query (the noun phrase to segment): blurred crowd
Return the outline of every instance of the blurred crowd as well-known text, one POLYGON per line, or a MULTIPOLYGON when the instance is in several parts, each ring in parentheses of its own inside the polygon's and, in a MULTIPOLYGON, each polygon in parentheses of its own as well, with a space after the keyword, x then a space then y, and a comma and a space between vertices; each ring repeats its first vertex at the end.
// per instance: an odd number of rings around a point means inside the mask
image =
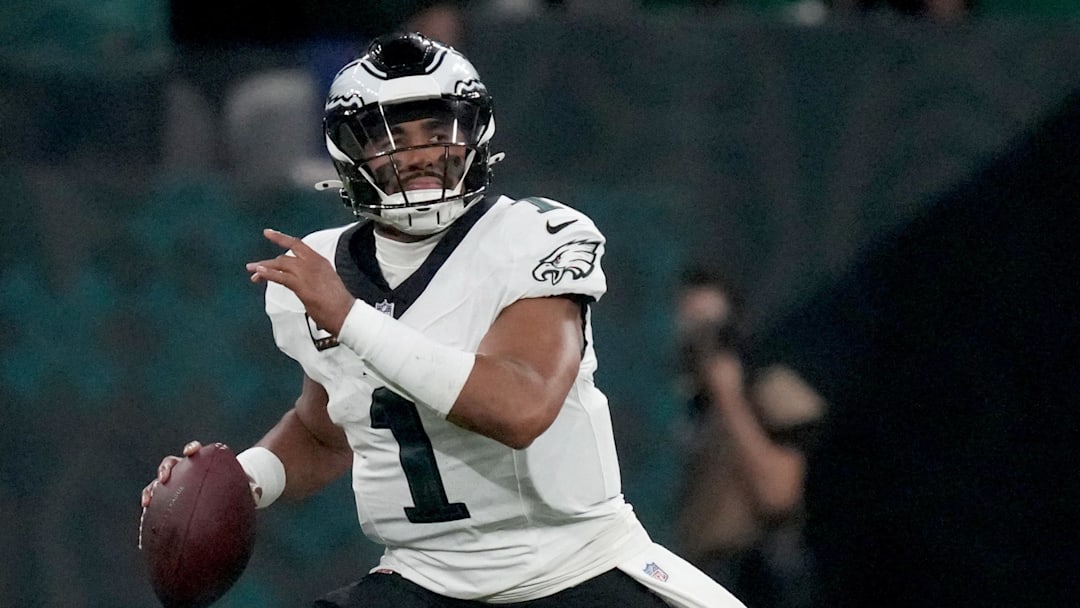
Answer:
MULTIPOLYGON (((18 0, 0 9, 0 61, 7 85, 0 85, 0 117, 11 133, 0 166, 5 218, 0 228, 0 391, 6 432, 0 434, 0 512, 26 512, 26 504, 40 505, 29 524, 0 531, 0 559, 11 566, 2 581, 12 595, 20 580, 40 580, 44 605, 87 605, 65 595, 73 587, 119 606, 134 605, 106 581, 66 582, 66 572, 84 570, 78 547, 101 546, 133 534, 136 512, 102 522, 90 513, 136 502, 131 480, 142 480, 164 445, 217 429, 263 428, 277 414, 256 407, 295 393, 268 338, 258 292, 246 288, 242 262, 267 251, 258 229, 271 224, 289 233, 340 222, 346 216, 307 186, 334 175, 316 130, 324 91, 337 66, 379 32, 403 26, 455 45, 467 45, 472 17, 515 19, 713 10, 716 15, 767 14, 810 25, 833 19, 922 19, 943 23, 1011 16, 1038 20, 1080 17, 1080 3, 1070 0, 505 0, 359 3, 304 2, 281 16, 254 2, 239 2, 248 19, 233 20, 212 2, 83 2, 64 7, 18 0), (117 107, 159 107, 160 116, 147 117, 131 112, 123 123, 85 111, 103 100, 117 107), (94 472, 78 454, 106 450, 118 470, 94 472), (44 529, 68 539, 62 549, 41 541, 44 529), (195 416, 207 403, 220 404, 214 421, 195 416), (159 416, 165 408, 176 415, 173 428, 160 428, 159 416), (249 60, 224 50, 263 46, 249 60), (42 549, 30 562, 17 555, 28 546, 42 549), (146 140, 161 142, 147 153, 146 140)), ((807 608, 817 601, 816 567, 803 539, 806 455, 829 404, 791 368, 755 365, 744 301, 731 281, 702 270, 687 273, 678 285, 671 334, 681 357, 671 381, 683 410, 669 438, 684 463, 674 519, 675 546, 755 608, 807 608)), ((333 551, 357 551, 361 541, 328 533, 319 538, 285 538, 274 541, 294 548, 298 564, 315 544, 333 551)), ((354 514, 338 512, 325 526, 353 529, 354 514)), ((264 591, 240 589, 254 599, 264 591)))

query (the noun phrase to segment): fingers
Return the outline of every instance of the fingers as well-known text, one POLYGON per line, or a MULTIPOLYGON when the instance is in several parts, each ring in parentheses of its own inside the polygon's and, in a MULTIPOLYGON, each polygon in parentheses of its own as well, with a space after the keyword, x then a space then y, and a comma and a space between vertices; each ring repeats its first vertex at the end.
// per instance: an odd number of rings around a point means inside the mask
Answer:
POLYGON ((143 488, 141 495, 141 504, 144 508, 148 506, 153 495, 154 490, 159 483, 166 483, 170 477, 172 469, 181 459, 175 456, 166 456, 161 462, 157 470, 157 477, 153 481, 143 488))
POLYGON ((159 465, 157 472, 157 477, 156 481, 163 483, 167 482, 171 474, 172 469, 181 459, 175 456, 166 456, 159 465))
POLYGON ((248 269, 252 274, 250 279, 254 284, 263 281, 271 281, 292 288, 291 282, 293 277, 287 270, 271 265, 267 265, 260 263, 254 263, 249 265, 248 269))
POLYGON ((249 263, 245 266, 248 271, 252 273, 248 279, 253 283, 258 283, 265 280, 268 280, 267 276, 272 272, 265 264, 265 262, 255 262, 253 263, 249 263))
POLYGON ((282 255, 272 260, 266 260, 246 264, 246 269, 252 273, 250 280, 256 283, 264 280, 277 282, 287 286, 289 275, 293 270, 293 266, 296 262, 296 258, 282 255))
MULTIPOLYGON (((148 506, 151 500, 155 487, 159 484, 163 484, 167 482, 171 476, 171 470, 182 460, 179 457, 170 455, 165 457, 158 466, 156 479, 142 489, 141 496, 141 504, 144 508, 148 506)), ((192 441, 183 446, 182 453, 186 458, 198 452, 202 448, 202 444, 198 441, 192 441)))
POLYGON ((285 249, 292 250, 295 256, 303 258, 314 251, 300 239, 272 229, 266 228, 263 232, 264 236, 269 240, 285 249))
POLYGON ((265 280, 272 281, 288 286, 286 282, 290 280, 290 275, 297 275, 304 266, 304 260, 311 260, 316 255, 321 261, 321 256, 309 248, 298 239, 283 235, 297 245, 290 253, 285 253, 275 258, 246 263, 245 268, 252 273, 250 278, 253 283, 265 280))
MULTIPOLYGON (((157 477, 154 482, 147 486, 147 491, 155 483, 166 483, 171 476, 171 472, 176 465, 182 460, 178 456, 165 456, 159 465, 157 472, 157 477)), ((193 455, 201 449, 201 444, 197 441, 192 441, 185 445, 182 452, 185 457, 193 455)))
MULTIPOLYGON (((248 279, 253 283, 258 283, 262 281, 273 281, 284 284, 285 276, 290 260, 286 253, 274 259, 248 263, 245 266, 248 272, 252 273, 248 279)), ((303 257, 312 251, 302 240, 281 232, 267 228, 262 231, 266 239, 292 252, 294 257, 303 257)))
POLYGON ((153 498, 153 488, 158 485, 158 479, 154 479, 154 481, 150 482, 143 490, 143 509, 146 509, 150 504, 150 499, 153 498))
POLYGON ((264 236, 269 240, 279 246, 290 251, 271 260, 265 260, 246 264, 246 268, 251 274, 249 278, 254 284, 263 281, 271 281, 292 288, 291 282, 300 269, 304 268, 304 261, 323 261, 322 256, 308 246, 302 239, 268 228, 263 231, 264 236))

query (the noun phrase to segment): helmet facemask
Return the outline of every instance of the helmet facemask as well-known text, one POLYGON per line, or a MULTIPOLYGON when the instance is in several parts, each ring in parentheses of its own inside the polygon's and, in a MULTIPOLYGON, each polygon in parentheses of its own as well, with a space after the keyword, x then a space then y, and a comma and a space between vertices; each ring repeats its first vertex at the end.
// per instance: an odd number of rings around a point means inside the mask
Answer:
POLYGON ((327 145, 342 182, 344 193, 355 214, 388 224, 406 233, 418 235, 430 234, 446 228, 483 194, 490 177, 488 142, 494 129, 489 100, 454 97, 386 104, 377 103, 328 115, 326 125, 327 145))

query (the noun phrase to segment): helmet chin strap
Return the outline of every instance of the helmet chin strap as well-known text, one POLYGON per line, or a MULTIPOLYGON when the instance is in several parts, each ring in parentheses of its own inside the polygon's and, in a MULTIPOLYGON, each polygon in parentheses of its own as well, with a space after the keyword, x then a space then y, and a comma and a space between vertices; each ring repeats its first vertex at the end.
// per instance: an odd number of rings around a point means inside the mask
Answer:
POLYGON ((406 234, 417 236, 425 236, 437 233, 449 227, 456 218, 460 216, 468 206, 462 198, 451 202, 441 203, 434 207, 416 208, 386 209, 380 210, 378 215, 371 215, 372 219, 393 227, 406 234))
POLYGON ((343 183, 339 180, 324 180, 314 184, 315 190, 322 191, 337 188, 346 206, 376 221, 388 224, 405 233, 420 236, 430 235, 445 229, 474 202, 483 197, 477 196, 469 202, 463 194, 456 194, 448 200, 442 198, 443 189, 430 191, 440 193, 440 197, 430 201, 422 201, 418 204, 406 207, 383 209, 376 213, 371 211, 364 212, 355 207, 345 192, 343 183), (453 205, 461 205, 461 209, 454 209, 453 205), (444 221, 442 214, 449 214, 444 221))

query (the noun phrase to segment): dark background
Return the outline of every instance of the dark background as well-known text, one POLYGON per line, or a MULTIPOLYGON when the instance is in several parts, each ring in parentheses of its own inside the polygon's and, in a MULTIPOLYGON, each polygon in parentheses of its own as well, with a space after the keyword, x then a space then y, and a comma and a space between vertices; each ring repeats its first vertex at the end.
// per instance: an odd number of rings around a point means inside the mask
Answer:
MULTIPOLYGON (((1061 606, 1076 596, 1069 565, 1076 561, 1078 309, 1076 247, 1080 25, 1075 20, 988 16, 948 25, 893 18, 838 18, 810 27, 771 14, 662 12, 583 15, 564 10, 526 20, 507 20, 476 10, 463 45, 496 96, 499 147, 509 155, 496 172, 496 186, 512 196, 545 195, 581 208, 608 234, 609 293, 595 308, 599 384, 611 397, 627 494, 656 538, 667 543, 680 462, 673 428, 682 411, 672 391, 671 311, 679 268, 700 259, 734 276, 747 293, 759 362, 782 359, 802 371, 831 401, 824 435, 810 461, 808 528, 823 567, 830 605, 1061 606)), ((306 185, 330 175, 320 147, 319 110, 325 82, 367 34, 363 27, 325 30, 300 16, 275 14, 281 32, 244 21, 230 41, 225 23, 198 28, 163 2, 55 7, 16 3, 0 14, 0 188, 4 220, 0 225, 0 511, 0 606, 154 606, 137 549, 138 495, 162 457, 192 438, 246 447, 279 418, 300 389, 296 367, 275 351, 258 289, 247 283, 242 263, 273 252, 259 236, 265 225, 299 234, 350 220, 334 198, 306 185)), ((221 606, 295 606, 360 575, 379 553, 359 532, 346 483, 306 503, 261 511, 258 546, 249 569, 221 606)))

